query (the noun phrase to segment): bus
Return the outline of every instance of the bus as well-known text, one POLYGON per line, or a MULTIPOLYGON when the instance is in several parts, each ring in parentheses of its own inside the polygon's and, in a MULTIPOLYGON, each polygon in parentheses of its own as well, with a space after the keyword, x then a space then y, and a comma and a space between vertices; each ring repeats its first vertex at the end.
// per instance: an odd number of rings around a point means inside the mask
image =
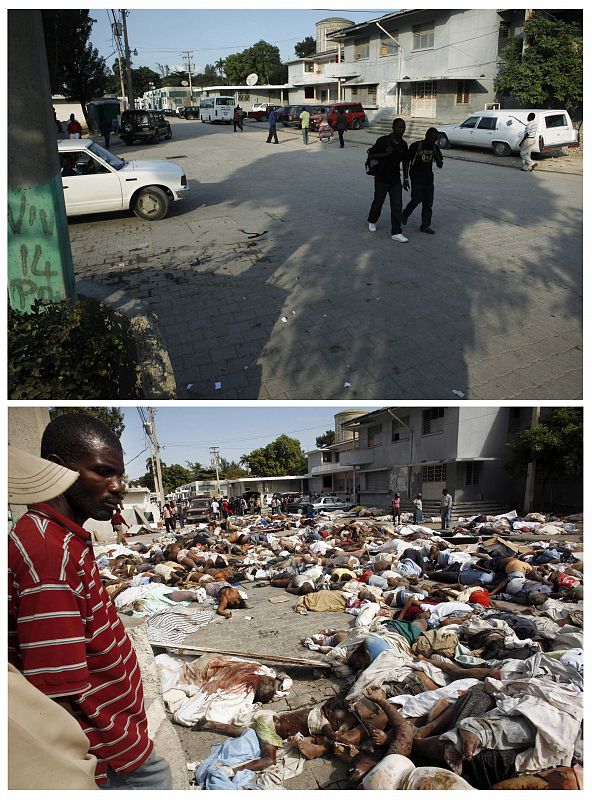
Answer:
POLYGON ((233 114, 236 103, 234 96, 211 96, 200 99, 200 116, 202 123, 223 123, 230 124, 233 118, 233 114))

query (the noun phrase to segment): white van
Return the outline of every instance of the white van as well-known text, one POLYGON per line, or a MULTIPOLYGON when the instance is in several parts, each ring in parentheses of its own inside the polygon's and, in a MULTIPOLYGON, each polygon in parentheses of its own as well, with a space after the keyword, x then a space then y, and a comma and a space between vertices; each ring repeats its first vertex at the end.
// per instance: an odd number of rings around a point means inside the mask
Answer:
POLYGON ((534 112, 537 125, 536 142, 532 152, 537 153, 557 152, 564 147, 578 147, 578 133, 574 129, 567 110, 511 109, 476 111, 461 124, 438 125, 438 145, 442 150, 454 145, 470 147, 491 148, 496 156, 506 156, 519 151, 519 146, 523 137, 528 115, 534 112))

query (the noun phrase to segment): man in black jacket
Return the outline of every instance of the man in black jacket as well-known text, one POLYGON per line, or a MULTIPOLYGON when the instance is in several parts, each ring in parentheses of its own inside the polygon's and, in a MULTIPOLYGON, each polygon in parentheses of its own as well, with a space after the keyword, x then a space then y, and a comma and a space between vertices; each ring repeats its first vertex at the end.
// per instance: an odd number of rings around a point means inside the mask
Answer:
POLYGON ((422 214, 420 231, 433 235, 435 232, 431 227, 432 209, 434 193, 433 162, 441 169, 443 165, 443 158, 441 152, 437 146, 438 130, 432 127, 427 130, 423 141, 414 142, 409 149, 411 188, 411 199, 404 210, 402 216, 402 224, 405 225, 408 219, 416 207, 421 204, 422 208, 422 214))
POLYGON ((368 217, 369 231, 376 231, 376 223, 379 218, 385 198, 389 195, 391 210, 391 239, 403 243, 409 241, 402 233, 401 225, 402 217, 402 193, 400 173, 400 167, 403 166, 403 188, 409 192, 408 169, 409 165, 408 146, 403 139, 406 126, 404 119, 398 118, 393 121, 393 132, 387 136, 380 137, 368 152, 369 156, 380 161, 374 175, 375 181, 374 196, 368 217))

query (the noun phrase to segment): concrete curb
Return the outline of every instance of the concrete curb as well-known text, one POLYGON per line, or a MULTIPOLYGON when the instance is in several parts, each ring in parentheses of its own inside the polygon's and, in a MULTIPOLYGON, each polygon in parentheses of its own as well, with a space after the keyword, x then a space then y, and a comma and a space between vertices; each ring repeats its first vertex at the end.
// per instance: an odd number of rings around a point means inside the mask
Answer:
POLYGON ((138 375, 144 398, 152 400, 167 400, 176 398, 176 383, 169 355, 163 343, 156 315, 146 309, 143 302, 123 291, 108 289, 88 279, 76 279, 76 291, 84 297, 96 300, 129 319, 139 358, 138 375))

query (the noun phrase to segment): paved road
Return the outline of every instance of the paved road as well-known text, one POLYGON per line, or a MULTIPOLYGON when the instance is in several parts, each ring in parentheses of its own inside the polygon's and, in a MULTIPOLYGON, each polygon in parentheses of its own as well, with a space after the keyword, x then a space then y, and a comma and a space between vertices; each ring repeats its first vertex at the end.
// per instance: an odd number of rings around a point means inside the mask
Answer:
POLYGON ((351 134, 345 149, 315 142, 304 148, 298 130, 279 128, 280 145, 266 144, 266 125, 249 122, 244 133, 191 121, 173 120, 174 140, 156 145, 114 146, 113 151, 128 157, 176 159, 190 178, 191 196, 162 221, 150 224, 123 213, 70 220, 70 231, 76 274, 115 292, 127 292, 156 313, 175 373, 178 399, 231 399, 448 400, 460 397, 479 400, 520 399, 579 399, 582 392, 582 178, 578 175, 519 171, 516 159, 470 162, 450 157, 436 176, 435 237, 419 233, 419 210, 408 223, 409 244, 392 243, 385 212, 374 235, 368 231, 366 221, 373 181, 364 174, 365 134, 351 134))

